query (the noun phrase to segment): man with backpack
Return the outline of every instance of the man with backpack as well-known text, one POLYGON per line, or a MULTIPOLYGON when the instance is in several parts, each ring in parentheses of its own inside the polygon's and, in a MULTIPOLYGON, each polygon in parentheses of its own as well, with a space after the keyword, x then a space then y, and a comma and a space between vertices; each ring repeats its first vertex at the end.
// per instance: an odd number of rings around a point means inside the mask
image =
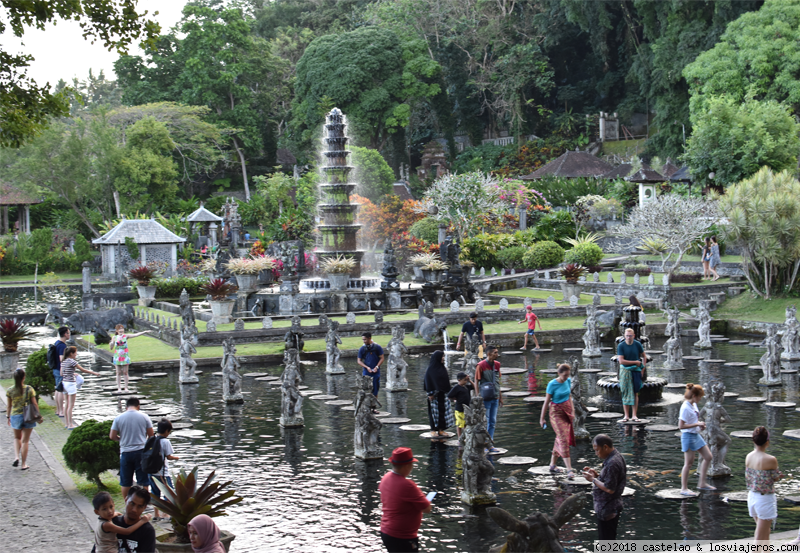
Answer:
POLYGON ((62 326, 57 329, 59 337, 54 343, 49 346, 46 357, 47 362, 54 375, 55 383, 55 389, 54 398, 56 407, 57 416, 64 418, 65 414, 65 396, 63 389, 61 371, 61 365, 67 345, 67 342, 70 338, 70 330, 67 326, 62 326))
MULTIPOLYGON (((157 434, 147 440, 142 455, 142 469, 149 475, 150 491, 156 498, 160 498, 162 494, 160 489, 154 480, 158 480, 173 489, 173 484, 169 472, 168 460, 179 460, 178 456, 174 455, 174 450, 168 438, 173 429, 172 423, 166 418, 162 418, 157 424, 157 434)), ((154 520, 161 519, 158 509, 154 508, 154 520)), ((164 516, 163 521, 169 518, 164 516)))
POLYGON ((148 437, 152 437, 154 433, 150 417, 139 411, 140 403, 137 397, 129 397, 126 403, 127 410, 114 419, 109 436, 111 440, 120 441, 120 483, 123 499, 127 501, 127 497, 135 474, 137 484, 147 489, 149 485, 149 476, 142 468, 142 456, 148 437))
MULTIPOLYGON (((475 393, 483 398, 486 410, 487 426, 487 432, 493 440, 499 406, 503 405, 502 395, 500 391, 500 363, 496 361, 499 356, 499 352, 496 346, 488 346, 486 349, 486 358, 477 365, 474 382, 475 393)), ((499 451, 493 446, 487 453, 496 453, 499 451)))

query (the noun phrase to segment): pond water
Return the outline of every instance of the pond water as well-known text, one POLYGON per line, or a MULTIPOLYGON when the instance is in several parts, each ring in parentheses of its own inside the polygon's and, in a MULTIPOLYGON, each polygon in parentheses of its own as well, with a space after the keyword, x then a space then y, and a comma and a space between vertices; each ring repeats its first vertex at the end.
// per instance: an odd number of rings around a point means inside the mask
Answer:
POLYGON ((82 309, 82 294, 80 288, 50 287, 35 292, 29 287, 14 288, 9 286, 0 288, 0 314, 17 314, 42 313, 47 311, 47 303, 55 303, 65 312, 72 312, 82 309))
MULTIPOLYGON (((180 458, 172 469, 200 466, 203 475, 214 469, 219 480, 229 480, 245 501, 229 509, 229 516, 219 520, 222 527, 235 533, 234 552, 255 552, 270 549, 289 551, 380 550, 380 496, 376 488, 389 463, 366 464, 353 459, 353 412, 307 398, 303 407, 306 425, 303 430, 284 430, 279 426, 280 388, 247 376, 243 387, 246 400, 243 406, 227 406, 221 402, 221 380, 206 369, 198 386, 179 386, 176 371, 163 378, 144 378, 136 383, 137 390, 170 417, 193 423, 195 437, 174 435, 173 444, 180 458)), ((744 503, 727 503, 716 493, 704 493, 699 499, 680 501, 658 499, 655 494, 662 489, 679 487, 682 456, 676 432, 655 432, 590 418, 587 427, 592 435, 602 432, 609 434, 625 457, 635 493, 626 499, 618 537, 628 539, 717 539, 751 537, 754 524, 744 503)), ((395 425, 384 425, 381 434, 386 458, 395 446, 410 446, 420 462, 411 475, 424 491, 438 491, 433 514, 424 517, 420 533, 423 550, 486 551, 506 535, 482 510, 464 506, 458 498, 462 471, 457 449, 419 437, 421 432, 403 432, 395 425)), ((800 414, 793 409, 778 409, 726 399, 726 407, 733 422, 725 426, 728 432, 766 425, 774 432, 772 450, 788 477, 777 485, 779 495, 796 495, 798 482, 798 443, 780 437, 784 429, 800 427, 800 414)), ((494 488, 500 506, 520 518, 538 510, 551 513, 565 497, 551 476, 534 476, 521 467, 496 464, 494 488)), ((513 454, 537 457, 539 466, 548 464, 554 434, 537 426, 541 405, 507 397, 498 417, 496 444, 513 454)), ((687 371, 651 371, 674 382, 708 382, 711 377, 723 378, 728 390, 746 396, 763 396, 775 401, 798 401, 798 375, 784 375, 784 387, 766 390, 757 386, 761 371, 720 366, 710 370, 704 362, 686 361, 687 371)), ((528 368, 528 373, 503 376, 502 385, 542 395, 552 375, 543 373, 569 356, 556 346, 550 354, 500 355, 503 367, 528 368)), ((78 422, 90 418, 113 418, 124 406, 101 388, 114 383, 111 366, 91 362, 91 355, 83 351, 79 358, 103 372, 102 381, 90 376, 79 395, 75 412, 78 422)), ((428 356, 410 358, 409 380, 412 391, 387 398, 382 389, 378 398, 386 410, 412 419, 412 423, 426 424, 427 414, 422 384, 428 356)), ((325 376, 323 363, 304 363, 305 385, 351 400, 354 394, 350 382, 356 371, 354 360, 345 364, 349 375, 325 376)), ((560 531, 563 544, 570 550, 589 551, 597 533, 589 501, 583 511, 560 531)), ((711 481, 722 491, 744 491, 744 457, 752 448, 751 440, 734 438, 726 460, 734 476, 711 481)), ((681 396, 665 391, 663 402, 640 409, 640 414, 660 424, 677 424, 681 396)), ((719 343, 706 356, 755 365, 763 349, 719 343)), ((583 374, 584 392, 601 411, 620 411, 620 405, 605 405, 596 386, 597 375, 583 374)), ((798 528, 799 509, 779 500, 778 532, 798 528)), ((600 465, 588 442, 579 442, 572 455, 575 467, 600 465)), ((243 371, 280 375, 280 367, 247 367, 243 371)), ((685 355, 705 355, 693 351, 687 339, 683 345, 685 355)), ((655 338, 654 350, 664 342, 655 338)))

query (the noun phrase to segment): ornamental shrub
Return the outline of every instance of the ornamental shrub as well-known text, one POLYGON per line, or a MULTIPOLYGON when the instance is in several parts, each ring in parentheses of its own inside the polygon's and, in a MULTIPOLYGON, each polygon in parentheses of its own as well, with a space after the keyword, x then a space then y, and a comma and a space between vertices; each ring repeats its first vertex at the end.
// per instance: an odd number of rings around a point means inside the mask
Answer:
POLYGON ((137 244, 132 237, 125 237, 125 246, 129 256, 134 261, 139 259, 140 255, 140 251, 137 244))
POLYGON ((463 241, 462 256, 471 261, 478 267, 490 268, 498 265, 499 261, 497 257, 498 252, 504 249, 516 246, 517 244, 514 235, 508 234, 492 234, 482 233, 463 241))
POLYGON ((438 235, 439 221, 427 217, 414 223, 409 230, 409 234, 426 242, 431 243, 438 243, 438 235))
POLYGON ((534 228, 529 229, 530 234, 538 241, 551 241, 563 243, 564 239, 575 237, 575 225, 569 211, 563 210, 544 215, 534 228))
POLYGON ((597 244, 591 243, 582 243, 567 251, 564 257, 564 261, 567 263, 571 263, 578 264, 585 267, 591 267, 599 264, 603 257, 603 251, 597 244))
POLYGON ((496 258, 503 267, 507 269, 517 269, 522 267, 522 261, 525 254, 529 250, 524 246, 513 246, 502 250, 497 253, 496 258))
POLYGON ((66 464, 69 469, 84 476, 101 488, 105 488, 99 477, 105 471, 119 469, 119 461, 120 451, 119 442, 110 440, 109 436, 112 424, 111 420, 100 422, 90 418, 72 431, 62 449, 62 454, 66 464))
POLYGON ((26 374, 25 383, 33 388, 39 397, 43 395, 52 396, 55 390, 55 379, 52 371, 47 363, 46 358, 47 348, 44 347, 39 350, 29 355, 27 359, 25 368, 26 374))
POLYGON ((523 257, 523 267, 530 269, 541 269, 554 267, 561 263, 564 259, 565 251, 556 242, 550 241, 542 241, 537 243, 527 251, 523 257))
POLYGON ((91 251, 90 245, 87 239, 82 235, 77 235, 75 239, 74 246, 74 251, 77 259, 77 263, 80 264, 86 261, 92 261, 93 257, 94 257, 91 251))
MULTIPOLYGON (((185 287, 189 296, 203 295, 202 287, 209 282, 209 278, 206 276, 190 277, 186 276, 176 276, 167 278, 152 280, 151 285, 156 285, 156 298, 178 298, 185 287)), ((132 290, 135 290, 135 285, 132 285, 132 290)))

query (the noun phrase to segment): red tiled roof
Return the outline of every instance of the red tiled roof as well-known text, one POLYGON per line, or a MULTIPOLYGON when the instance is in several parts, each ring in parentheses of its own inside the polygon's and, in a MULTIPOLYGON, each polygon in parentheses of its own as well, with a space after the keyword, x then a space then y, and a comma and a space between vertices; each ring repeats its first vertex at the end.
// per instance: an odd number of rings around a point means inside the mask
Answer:
POLYGON ((7 183, 0 183, 0 205, 28 205, 42 203, 43 200, 27 193, 7 183))

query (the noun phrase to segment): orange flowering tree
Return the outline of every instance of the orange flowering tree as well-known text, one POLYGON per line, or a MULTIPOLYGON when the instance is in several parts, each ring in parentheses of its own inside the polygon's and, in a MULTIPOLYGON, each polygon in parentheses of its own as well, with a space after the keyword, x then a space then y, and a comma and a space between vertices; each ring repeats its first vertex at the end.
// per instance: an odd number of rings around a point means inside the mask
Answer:
POLYGON ((358 221, 362 226, 359 237, 363 244, 370 247, 377 242, 381 243, 396 234, 407 232, 414 223, 424 218, 426 214, 415 211, 421 203, 414 200, 401 200, 398 196, 391 194, 386 196, 377 204, 362 196, 356 195, 352 196, 353 201, 361 204, 358 213, 358 221))

